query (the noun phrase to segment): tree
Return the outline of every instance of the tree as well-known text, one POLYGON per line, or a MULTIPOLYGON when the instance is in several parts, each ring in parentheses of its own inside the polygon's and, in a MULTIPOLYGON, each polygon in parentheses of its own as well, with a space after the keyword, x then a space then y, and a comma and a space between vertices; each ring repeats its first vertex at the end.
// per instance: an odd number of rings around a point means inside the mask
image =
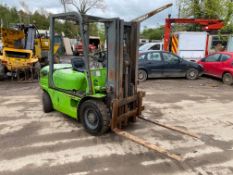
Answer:
MULTIPOLYGON (((85 15, 86 13, 92 9, 99 9, 104 10, 106 6, 105 5, 105 0, 60 0, 60 3, 64 6, 64 10, 66 13, 67 9, 67 5, 73 5, 81 15, 85 15)), ((98 36, 100 33, 100 29, 98 27, 97 23, 91 23, 89 26, 89 34, 94 36, 98 36)), ((67 22, 65 22, 65 25, 67 25, 67 22)))
POLYGON ((60 0, 60 1, 64 7, 65 10, 66 8, 66 4, 70 4, 74 6, 80 14, 84 15, 85 14, 90 10, 94 8, 96 9, 100 9, 104 10, 105 8, 105 0, 60 0))
POLYGON ((21 6, 22 7, 24 12, 25 12, 26 15, 28 20, 27 23, 30 23, 30 19, 31 13, 27 4, 25 1, 26 0, 20 0, 19 2, 21 6))
MULTIPOLYGON (((231 27, 233 23, 233 4, 232 0, 177 0, 178 4, 180 8, 180 13, 181 17, 188 18, 194 18, 213 19, 220 19, 224 21, 225 23, 225 28, 221 31, 229 31, 230 33, 229 29, 232 31, 231 27)), ((193 25, 188 27, 188 29, 198 29, 198 25, 193 25)))
POLYGON ((39 11, 35 11, 34 14, 31 15, 31 21, 36 24, 37 27, 38 25, 39 29, 41 29, 48 30, 49 28, 49 21, 47 17, 48 16, 42 15, 44 14, 37 12, 39 11))
POLYGON ((178 0, 178 5, 180 6, 181 10, 181 17, 185 17, 190 18, 190 17, 195 18, 214 19, 221 19, 227 22, 230 20, 232 20, 233 8, 233 4, 232 0, 178 0))
POLYGON ((162 27, 158 27, 160 28, 150 29, 152 28, 147 29, 147 28, 143 30, 142 34, 141 35, 143 38, 151 40, 161 40, 163 38, 164 32, 164 28, 162 27))
MULTIPOLYGON (((0 3, 0 18, 3 23, 3 27, 9 27, 13 26, 10 24, 22 23, 26 24, 30 24, 35 23, 38 29, 42 29, 47 30, 49 29, 49 13, 44 9, 43 8, 39 9, 33 13, 29 10, 30 8, 26 5, 24 4, 25 0, 23 1, 21 0, 21 5, 23 8, 23 10, 18 10, 15 8, 8 7, 7 5, 1 5, 0 3)), ((74 23, 66 21, 68 22, 65 23, 58 20, 55 23, 55 29, 56 33, 61 34, 63 31, 65 34, 65 36, 72 37, 77 37, 77 35, 79 28, 74 23)), ((90 35, 95 35, 95 36, 99 35, 99 28, 97 24, 94 23, 90 25, 90 35)))

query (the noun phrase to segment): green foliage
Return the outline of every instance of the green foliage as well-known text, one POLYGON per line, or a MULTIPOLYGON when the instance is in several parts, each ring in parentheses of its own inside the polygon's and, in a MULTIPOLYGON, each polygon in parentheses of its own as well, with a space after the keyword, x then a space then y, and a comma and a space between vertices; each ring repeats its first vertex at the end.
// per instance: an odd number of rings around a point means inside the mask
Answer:
POLYGON ((98 28, 96 23, 91 23, 89 27, 89 29, 90 35, 94 36, 98 36, 98 28))
POLYGON ((160 28, 151 29, 153 28, 145 29, 144 29, 141 35, 143 38, 151 40, 161 40, 163 38, 164 32, 164 28, 162 27, 158 27, 160 28))
POLYGON ((201 18, 202 15, 201 6, 199 3, 199 0, 192 0, 194 1, 190 4, 191 6, 192 11, 194 18, 201 18))
POLYGON ((181 8, 181 17, 190 18, 196 18, 215 19, 225 19, 226 15, 226 11, 227 12, 229 8, 228 6, 230 2, 231 4, 231 0, 178 0, 178 3, 181 8))
POLYGON ((100 41, 103 45, 106 39, 105 35, 105 31, 101 30, 99 32, 100 41))
MULTIPOLYGON (((232 0, 178 0, 178 5, 179 5, 181 9, 180 13, 181 17, 188 18, 193 18, 212 19, 220 19, 224 21, 225 25, 224 30, 223 28, 221 32, 232 32, 231 28, 233 24, 233 4, 232 0)), ((191 26, 193 27, 187 27, 187 30, 199 30, 198 26, 196 25, 191 26)))
POLYGON ((45 30, 47 29, 48 31, 49 26, 49 22, 48 18, 44 15, 42 15, 37 11, 35 11, 35 13, 31 15, 30 22, 35 23, 37 24, 35 25, 37 25, 39 29, 43 29, 45 30))
MULTIPOLYGON (((203 11, 202 16, 207 19, 223 19, 224 17, 223 10, 226 8, 223 6, 218 6, 221 5, 222 0, 205 0, 204 3, 204 8, 202 9, 203 11)), ((201 7, 201 2, 200 5, 201 7)))
MULTIPOLYGON (((44 14, 39 12, 40 11, 35 11, 33 14, 29 13, 29 14, 24 12, 21 10, 17 11, 17 9, 13 7, 14 8, 11 8, 5 5, 0 5, 0 17, 3 21, 3 26, 6 27, 10 27, 12 23, 13 24, 18 23, 31 24, 35 23, 38 29, 49 30, 49 17, 44 14)), ((63 31, 66 37, 77 37, 79 31, 78 26, 71 22, 65 22, 57 21, 55 25, 55 31, 60 35, 63 31)), ((91 24, 90 27, 90 35, 98 36, 98 29, 96 24, 91 24)))
POLYGON ((8 8, 10 7, 0 5, 0 17, 3 21, 3 23, 5 27, 11 23, 9 22, 15 23, 13 22, 18 22, 19 19, 17 11, 15 8, 8 8))
POLYGON ((41 14, 37 11, 36 11, 32 14, 28 14, 24 12, 21 10, 18 11, 15 7, 11 8, 7 6, 0 5, 0 17, 3 21, 3 26, 5 27, 9 27, 11 23, 12 24, 17 23, 22 23, 27 24, 36 23, 39 29, 48 29, 49 27, 49 21, 48 17, 42 14, 41 14))
MULTIPOLYGON (((180 15, 181 18, 191 18, 212 19, 219 19, 224 20, 225 26, 220 32, 222 34, 226 34, 233 33, 233 4, 232 0, 178 0, 178 4, 181 8, 180 15)), ((164 30, 163 26, 159 28, 153 29, 144 29, 144 30, 141 35, 143 38, 152 40, 158 40, 162 39, 164 30)), ((179 25, 174 24, 173 26, 173 30, 176 31, 198 31, 202 30, 200 25, 186 24, 187 25, 177 24, 179 25)))

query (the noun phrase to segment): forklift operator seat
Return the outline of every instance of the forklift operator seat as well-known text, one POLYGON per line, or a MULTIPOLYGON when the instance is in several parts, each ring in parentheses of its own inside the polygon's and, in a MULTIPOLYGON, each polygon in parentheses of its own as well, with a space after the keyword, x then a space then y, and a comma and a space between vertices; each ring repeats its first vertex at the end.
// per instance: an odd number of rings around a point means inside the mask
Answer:
POLYGON ((73 57, 71 60, 71 62, 73 70, 80 72, 84 72, 85 70, 85 63, 82 57, 73 57))

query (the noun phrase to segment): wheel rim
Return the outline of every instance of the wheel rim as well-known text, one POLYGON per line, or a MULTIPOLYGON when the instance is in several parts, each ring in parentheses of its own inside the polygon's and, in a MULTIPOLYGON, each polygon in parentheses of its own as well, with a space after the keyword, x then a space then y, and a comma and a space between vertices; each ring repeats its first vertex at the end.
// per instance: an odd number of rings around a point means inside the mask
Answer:
POLYGON ((189 73, 189 77, 194 78, 196 77, 196 72, 194 71, 190 71, 189 73))
POLYGON ((229 75, 225 75, 224 78, 224 82, 226 83, 230 83, 232 81, 232 77, 229 75))
POLYGON ((138 75, 138 79, 141 80, 143 80, 145 77, 145 75, 143 71, 139 71, 138 75))
POLYGON ((99 123, 99 119, 95 111, 91 109, 87 109, 85 112, 84 116, 85 122, 88 128, 92 129, 93 130, 94 130, 98 127, 99 123))

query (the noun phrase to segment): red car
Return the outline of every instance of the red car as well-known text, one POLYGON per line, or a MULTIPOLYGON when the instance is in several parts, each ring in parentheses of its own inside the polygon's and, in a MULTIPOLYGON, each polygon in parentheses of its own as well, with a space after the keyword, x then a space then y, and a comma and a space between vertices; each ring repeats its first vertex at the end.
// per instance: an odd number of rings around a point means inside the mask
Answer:
POLYGON ((204 69, 204 74, 205 74, 216 77, 221 78, 225 84, 232 85, 233 83, 233 52, 219 52, 210 55, 198 61, 198 64, 202 65, 204 69))
MULTIPOLYGON (((80 43, 75 44, 74 49, 73 53, 74 51, 74 55, 78 55, 78 56, 83 54, 83 46, 82 42, 78 42, 80 43)), ((93 44, 89 44, 89 52, 94 52, 96 50, 96 46, 93 44)))

